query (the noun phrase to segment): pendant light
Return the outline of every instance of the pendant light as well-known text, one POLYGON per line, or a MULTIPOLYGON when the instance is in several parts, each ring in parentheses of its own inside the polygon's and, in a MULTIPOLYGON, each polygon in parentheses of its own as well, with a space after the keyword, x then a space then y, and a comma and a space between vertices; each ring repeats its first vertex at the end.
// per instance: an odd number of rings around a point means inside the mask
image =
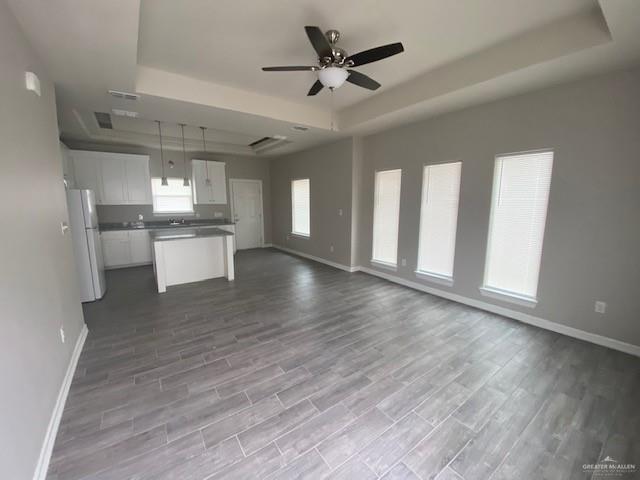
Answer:
MULTIPOLYGON (((205 161, 206 177, 205 181, 205 185, 210 186, 211 186, 211 181, 209 177, 208 166, 208 162, 206 159, 205 161)), ((206 155, 206 148, 205 133, 206 127, 201 126, 203 142, 203 150, 206 155)))
POLYGON ((184 130, 185 124, 180 123, 182 124, 178 124, 181 126, 182 137, 183 157, 184 174, 183 185, 185 186, 189 186, 190 184, 189 179, 187 175, 186 154, 185 145, 184 130))
POLYGON ((157 120, 156 120, 158 127, 159 132, 160 148, 161 161, 162 171, 161 185, 164 186, 168 186, 168 180, 166 176, 165 176, 163 152, 162 138, 161 127, 161 122, 157 120))

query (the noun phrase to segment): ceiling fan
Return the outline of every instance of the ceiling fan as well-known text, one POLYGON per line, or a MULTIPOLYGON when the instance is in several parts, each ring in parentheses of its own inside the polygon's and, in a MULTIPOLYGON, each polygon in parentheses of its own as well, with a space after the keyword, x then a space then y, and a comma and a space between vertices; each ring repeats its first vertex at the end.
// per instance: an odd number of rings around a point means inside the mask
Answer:
POLYGON ((318 56, 318 66, 286 66, 262 67, 262 71, 318 71, 318 79, 312 86, 307 95, 311 96, 315 95, 325 87, 333 90, 343 85, 345 81, 370 90, 377 90, 382 85, 366 75, 351 69, 355 67, 378 61, 403 52, 404 48, 402 43, 394 43, 370 49, 351 55, 347 55, 346 51, 336 46, 340 36, 339 30, 328 30, 325 34, 316 26, 306 26, 305 30, 310 41, 318 56))

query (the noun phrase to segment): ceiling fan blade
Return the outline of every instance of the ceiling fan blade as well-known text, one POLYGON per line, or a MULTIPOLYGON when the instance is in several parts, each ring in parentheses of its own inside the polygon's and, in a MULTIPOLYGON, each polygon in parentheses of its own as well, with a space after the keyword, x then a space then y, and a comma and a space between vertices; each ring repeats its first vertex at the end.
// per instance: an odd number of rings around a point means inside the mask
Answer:
POLYGON ((323 85, 318 79, 312 86, 307 95, 308 96, 313 96, 315 95, 323 89, 323 85))
POLYGON ((354 70, 349 70, 349 75, 346 80, 349 82, 361 87, 371 90, 376 90, 382 85, 366 75, 361 73, 354 70))
POLYGON ((319 58, 332 57, 333 53, 331 45, 324 34, 319 27, 315 26, 305 26, 305 30, 310 41, 313 47, 317 53, 319 58))
POLYGON ((314 66, 275 66, 273 67, 262 67, 262 71, 315 71, 319 69, 318 67, 314 66))
POLYGON ((347 61, 353 62, 352 66, 358 66, 374 62, 403 52, 404 50, 402 43, 393 43, 357 53, 347 58, 347 61))

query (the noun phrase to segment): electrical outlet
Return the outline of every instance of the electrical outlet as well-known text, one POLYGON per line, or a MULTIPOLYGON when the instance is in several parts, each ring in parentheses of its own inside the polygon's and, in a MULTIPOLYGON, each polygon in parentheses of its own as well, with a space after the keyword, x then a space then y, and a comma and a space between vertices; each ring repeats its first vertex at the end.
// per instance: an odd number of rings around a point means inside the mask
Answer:
POLYGON ((61 327, 59 332, 60 332, 61 343, 65 343, 65 334, 64 329, 65 328, 61 327))
POLYGON ((401 264, 403 267, 407 265, 407 262, 405 258, 402 258, 401 260, 401 264))
POLYGON ((221 212, 215 212, 214 215, 215 218, 221 218, 223 215, 223 213, 221 212))
POLYGON ((338 214, 339 216, 343 216, 343 209, 338 209, 338 214))
POLYGON ((606 302, 600 301, 596 301, 595 304, 595 312, 603 314, 606 312, 606 306, 607 306, 606 302))
POLYGON ((334 252, 334 247, 332 244, 330 247, 330 252, 334 252))

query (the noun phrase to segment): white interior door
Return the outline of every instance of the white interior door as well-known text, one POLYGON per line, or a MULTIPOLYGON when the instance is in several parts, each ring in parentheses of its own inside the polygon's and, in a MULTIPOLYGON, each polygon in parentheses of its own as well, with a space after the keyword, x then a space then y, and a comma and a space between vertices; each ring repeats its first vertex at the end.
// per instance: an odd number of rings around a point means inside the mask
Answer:
POLYGON ((260 180, 253 180, 231 179, 230 183, 232 191, 232 208, 235 222, 236 242, 237 249, 245 249, 261 247, 263 240, 263 216, 262 193, 262 184, 260 180))

